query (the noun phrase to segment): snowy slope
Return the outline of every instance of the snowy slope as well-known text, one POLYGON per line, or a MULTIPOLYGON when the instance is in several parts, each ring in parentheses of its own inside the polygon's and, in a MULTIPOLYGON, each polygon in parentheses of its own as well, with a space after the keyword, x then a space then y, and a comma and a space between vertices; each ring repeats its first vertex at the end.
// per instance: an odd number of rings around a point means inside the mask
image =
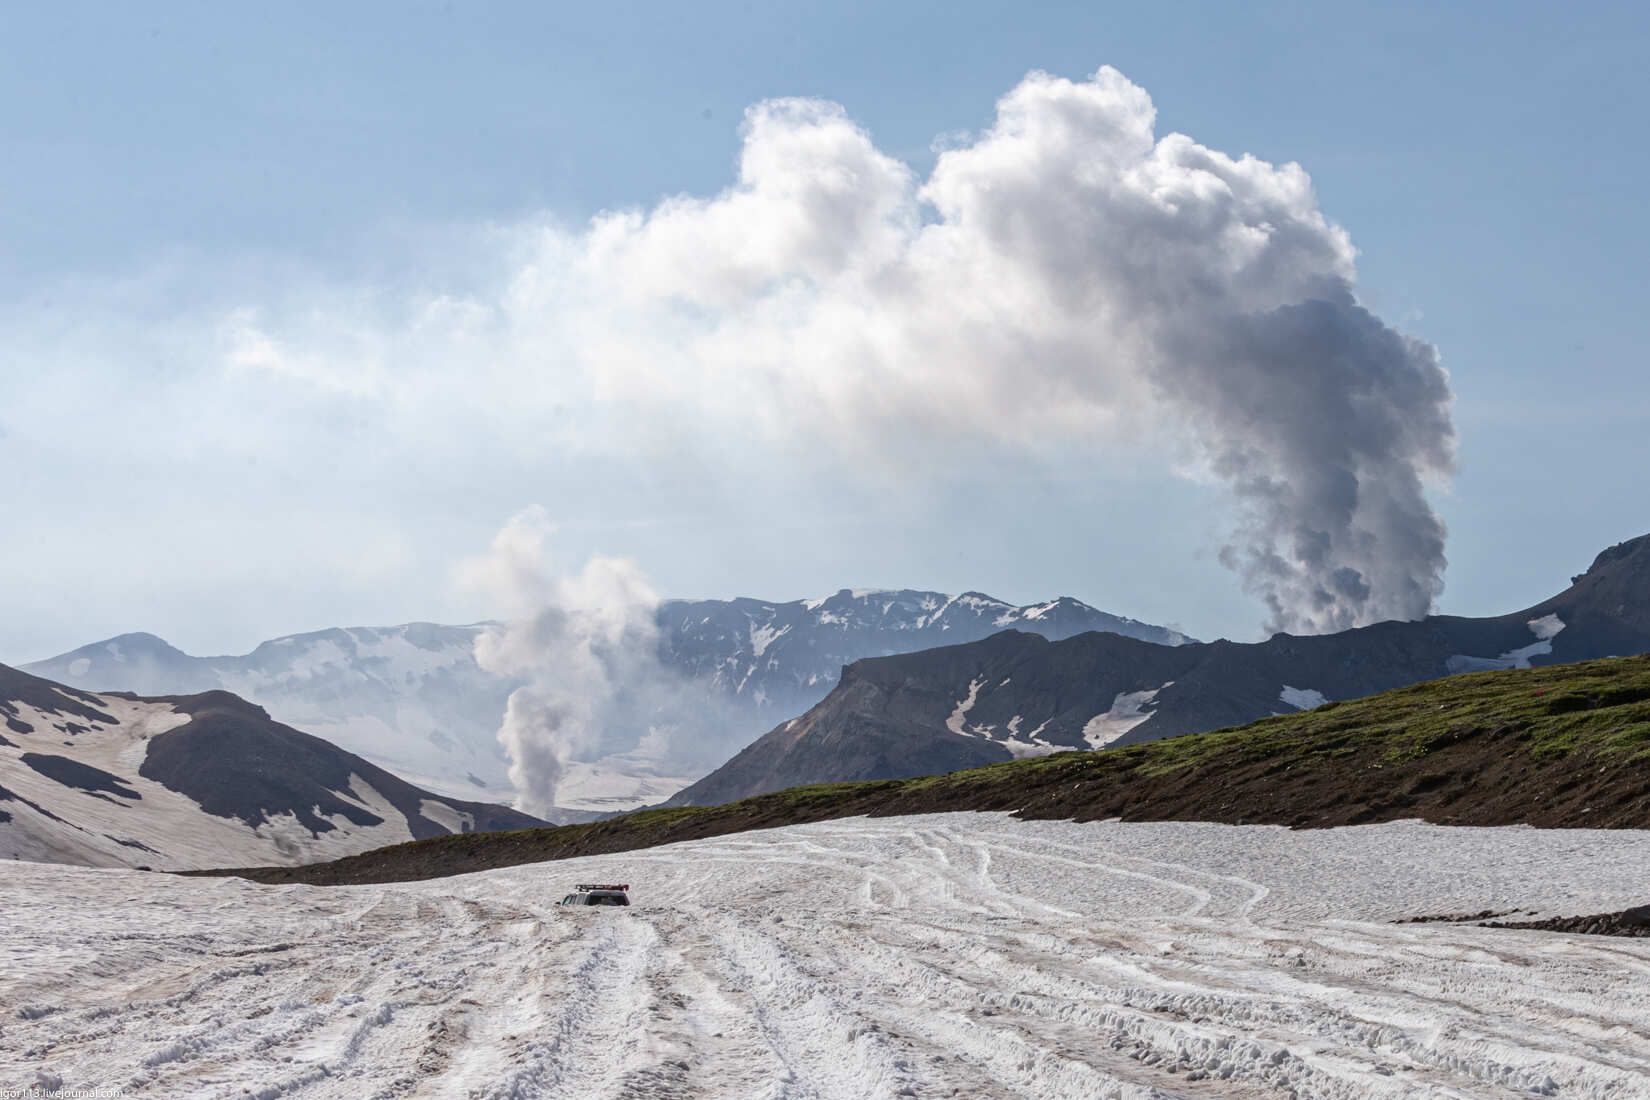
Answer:
POLYGON ((7 1004, 0 1081, 145 1096, 782 1097, 839 1100, 897 1097, 1182 1098, 1643 1097, 1650 1074, 1650 942, 1391 921, 1413 915, 1520 908, 1546 913, 1598 912, 1645 900, 1650 843, 1647 833, 1438 828, 1404 823, 1324 831, 1194 824, 1074 824, 966 814, 834 822, 401 886, 326 889, 0 864, 0 898, 8 928, 0 952, 0 1003, 7 1004), (636 908, 578 911, 552 905, 574 882, 630 881, 636 908))
POLYGON ((155 699, 82 693, 0 666, 0 858, 102 866, 147 866, 159 869, 243 866, 250 860, 286 864, 334 858, 420 837, 535 824, 533 819, 508 809, 435 796, 317 738, 278 725, 259 709, 225 693, 155 699))
MULTIPOLYGON (((273 639, 240 656, 194 657, 149 634, 126 634, 23 667, 29 672, 86 690, 162 695, 224 689, 260 704, 279 720, 316 734, 424 787, 456 797, 506 801, 514 796, 496 734, 513 681, 484 672, 473 659, 475 640, 488 624, 455 626, 415 623, 389 627, 337 628, 273 639)), ((1187 640, 1172 631, 1102 612, 1068 598, 1018 608, 975 592, 956 596, 930 592, 843 591, 825 599, 784 602, 750 600, 668 601, 659 610, 665 664, 712 685, 728 700, 733 742, 740 744, 820 701, 836 682, 842 666, 862 657, 906 652, 952 641, 979 639, 1010 625, 1056 638, 1092 630, 1109 630, 1171 644, 1187 640)), ((569 812, 620 810, 665 799, 703 774, 703 767, 685 775, 678 765, 633 754, 575 763, 559 794, 569 812)))

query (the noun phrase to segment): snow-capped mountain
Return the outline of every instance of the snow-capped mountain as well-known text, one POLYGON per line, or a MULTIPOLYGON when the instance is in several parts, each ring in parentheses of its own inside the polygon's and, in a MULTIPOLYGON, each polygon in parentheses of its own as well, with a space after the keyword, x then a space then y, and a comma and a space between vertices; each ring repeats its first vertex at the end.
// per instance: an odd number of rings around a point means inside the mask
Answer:
POLYGON ((1221 641, 1169 647, 1113 634, 1085 634, 1058 641, 1012 630, 972 643, 858 662, 845 669, 839 687, 803 716, 782 723, 671 801, 680 804, 713 804, 801 784, 930 774, 1067 749, 1102 748, 1234 725, 1462 672, 1521 667, 1650 652, 1650 534, 1605 550, 1562 594, 1521 612, 1494 618, 1431 617, 1417 622, 1389 622, 1331 635, 1296 637, 1281 633, 1256 645, 1221 641))
POLYGON ((343 856, 402 841, 452 833, 526 827, 542 822, 508 808, 437 796, 325 741, 273 721, 264 710, 224 691, 158 698, 82 692, 0 665, 0 859, 177 869, 306 862, 343 856))
MULTIPOLYGON (((23 667, 31 673, 90 691, 131 691, 149 696, 227 690, 265 707, 278 720, 312 732, 422 786, 458 797, 508 801, 513 794, 496 734, 508 695, 518 684, 480 669, 473 656, 475 639, 490 624, 450 625, 415 623, 390 627, 336 628, 272 639, 241 656, 194 657, 149 634, 126 634, 23 667)), ((1171 645, 1188 640, 1174 631, 1103 612, 1068 597, 1020 608, 978 593, 844 590, 823 599, 776 602, 748 599, 665 602, 659 610, 664 664, 714 687, 727 701, 734 742, 743 745, 780 720, 803 712, 827 695, 844 666, 865 657, 904 653, 957 641, 977 640, 1010 626, 1057 639, 1100 629, 1171 645)), ((624 809, 664 800, 703 774, 632 754, 576 763, 558 790, 567 814, 624 809)))
POLYGON ((166 695, 224 689, 266 708, 278 720, 314 733, 417 783, 456 796, 507 800, 512 794, 505 773, 506 763, 494 735, 513 683, 481 670, 473 658, 474 641, 486 624, 460 626, 415 623, 385 628, 336 628, 272 639, 241 656, 195 657, 148 633, 126 634, 23 667, 28 672, 87 690, 166 695))
POLYGON ((667 663, 746 701, 753 712, 775 718, 794 716, 821 699, 834 686, 844 666, 865 657, 905 653, 982 638, 1005 629, 1019 629, 1057 640, 1092 631, 1104 631, 1173 646, 1191 640, 1172 630, 1103 612, 1071 598, 1018 607, 974 591, 955 596, 923 590, 842 590, 825 598, 777 603, 749 599, 666 602, 660 610, 667 663))

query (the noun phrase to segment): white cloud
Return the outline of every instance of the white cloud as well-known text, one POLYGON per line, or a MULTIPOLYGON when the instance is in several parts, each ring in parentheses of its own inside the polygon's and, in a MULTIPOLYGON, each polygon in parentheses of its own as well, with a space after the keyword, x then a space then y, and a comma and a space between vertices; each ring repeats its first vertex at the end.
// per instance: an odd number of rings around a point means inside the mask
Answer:
MULTIPOLYGON (((417 292, 278 293, 252 311, 238 304, 178 341, 192 362, 217 360, 220 376, 195 374, 157 405, 174 414, 198 394, 277 418, 251 431, 324 452, 342 467, 459 469, 479 484, 516 468, 651 459, 727 482, 761 474, 911 482, 1017 455, 1104 471, 1107 446, 1149 446, 1175 467, 1225 486, 1236 516, 1224 558, 1268 605, 1273 626, 1315 631, 1426 613, 1441 585, 1443 530, 1423 495, 1428 480, 1447 476, 1453 462, 1448 383, 1432 348, 1397 332, 1357 304, 1352 243, 1320 210, 1304 170, 1211 150, 1180 134, 1157 135, 1150 96, 1106 67, 1085 81, 1031 73, 999 101, 994 122, 977 136, 949 136, 926 180, 885 152, 835 104, 795 99, 759 103, 747 113, 736 181, 714 197, 674 196, 649 209, 604 213, 582 228, 537 221, 478 233, 493 274, 476 279, 473 254, 456 263, 468 283, 417 292)), ((227 448, 249 447, 231 416, 219 428, 227 448)))
POLYGON ((1071 452, 1082 461, 1092 440, 1148 424, 1178 433, 1181 451, 1231 489, 1241 518, 1225 558, 1269 604, 1275 626, 1318 631, 1426 613, 1441 584, 1443 530, 1424 497, 1424 480, 1450 472, 1453 442, 1447 381, 1431 348, 1394 331, 1355 302, 1352 243, 1319 209, 1304 170, 1211 150, 1180 134, 1156 137, 1150 97, 1109 67, 1080 82, 1034 72, 1003 98, 989 130, 943 151, 925 182, 885 155, 835 105, 793 100, 759 105, 749 113, 738 183, 713 199, 674 198, 649 211, 599 217, 584 235, 551 235, 542 259, 526 265, 509 299, 513 326, 527 332, 549 320, 599 399, 696 419, 712 433, 739 423, 774 445, 831 446, 854 460, 904 468, 949 463, 983 445, 1071 452))

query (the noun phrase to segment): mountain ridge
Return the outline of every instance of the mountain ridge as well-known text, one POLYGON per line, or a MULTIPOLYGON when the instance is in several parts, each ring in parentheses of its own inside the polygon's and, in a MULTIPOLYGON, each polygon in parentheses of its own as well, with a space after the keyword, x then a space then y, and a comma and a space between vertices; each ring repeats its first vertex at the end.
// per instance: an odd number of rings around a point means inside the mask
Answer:
POLYGON ((242 861, 249 855, 289 862, 342 855, 389 843, 462 831, 528 827, 542 821, 507 807, 438 796, 324 740, 274 721, 264 709, 224 691, 147 698, 130 693, 86 693, 0 665, 0 857, 107 866, 200 866, 242 861))
POLYGON ((418 880, 530 863, 647 848, 768 828, 861 816, 994 811, 1029 819, 1214 822, 1310 829, 1416 819, 1443 825, 1650 829, 1650 655, 1564 665, 1460 675, 1227 729, 1090 752, 1067 752, 939 775, 794 787, 722 805, 656 808, 578 826, 442 838, 381 849, 326 863, 295 867, 255 867, 210 871, 272 884, 346 885, 418 880))
MULTIPOLYGON (((474 662, 474 641, 489 622, 453 626, 420 621, 389 627, 335 627, 265 640, 243 655, 193 657, 150 633, 127 633, 21 667, 32 673, 87 690, 126 690, 153 697, 223 689, 265 705, 277 719, 326 738, 417 784, 458 798, 512 799, 507 759, 495 736, 509 695, 519 683, 484 671, 474 662)), ((1174 631, 1103 612, 1068 596, 1020 607, 974 592, 955 595, 911 589, 845 589, 811 600, 667 600, 660 606, 661 660, 666 667, 707 686, 715 700, 727 703, 721 739, 685 759, 655 759, 628 750, 574 763, 557 793, 566 816, 620 810, 664 799, 705 773, 774 724, 811 707, 835 685, 842 667, 863 656, 910 651, 956 639, 983 637, 1012 622, 1059 638, 1102 626, 1170 642, 1185 639, 1174 631)))
POLYGON ((865 659, 845 668, 839 687, 809 711, 770 730, 715 771, 675 795, 666 805, 710 805, 804 784, 909 777, 1065 750, 1130 744, 1229 726, 1457 673, 1527 667, 1650 651, 1650 534, 1607 548, 1565 591, 1521 611, 1488 619, 1440 615, 1412 622, 1389 621, 1330 635, 1277 634, 1258 644, 1221 640, 1170 647, 1110 634, 1088 633, 1054 641, 1010 630, 973 642, 914 653, 865 659))

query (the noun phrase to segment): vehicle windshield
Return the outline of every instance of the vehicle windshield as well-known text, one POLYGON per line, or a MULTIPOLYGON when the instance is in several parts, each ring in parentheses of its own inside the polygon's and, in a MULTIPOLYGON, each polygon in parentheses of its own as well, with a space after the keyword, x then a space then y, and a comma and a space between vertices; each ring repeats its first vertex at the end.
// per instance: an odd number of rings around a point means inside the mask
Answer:
POLYGON ((629 901, 627 895, 616 893, 591 893, 588 898, 587 904, 592 905, 623 906, 629 906, 629 901))

